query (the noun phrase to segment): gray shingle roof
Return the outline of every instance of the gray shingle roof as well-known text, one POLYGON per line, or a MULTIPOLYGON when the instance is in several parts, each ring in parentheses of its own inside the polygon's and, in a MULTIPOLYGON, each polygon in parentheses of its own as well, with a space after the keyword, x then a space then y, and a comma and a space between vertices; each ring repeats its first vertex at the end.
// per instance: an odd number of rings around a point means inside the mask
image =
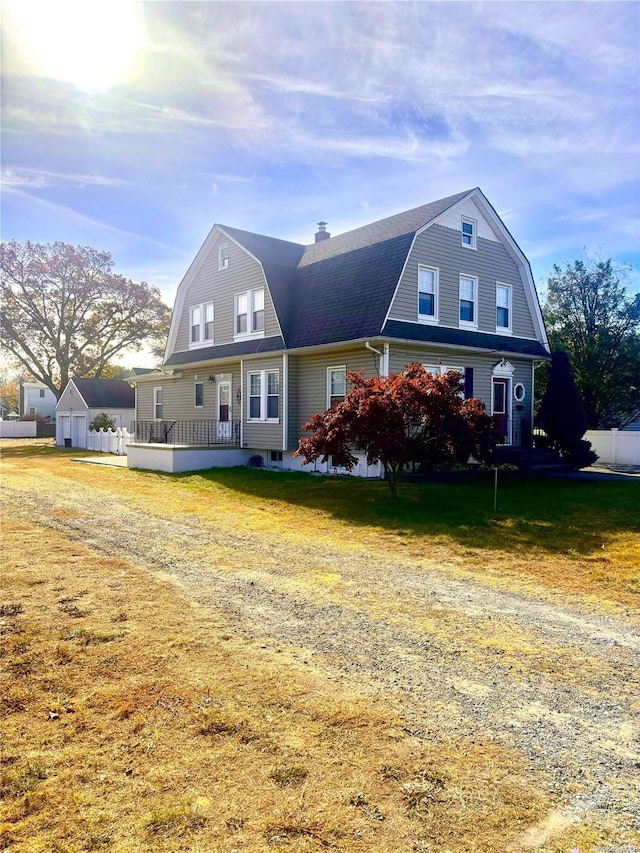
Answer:
POLYGON ((183 352, 177 352, 173 354, 163 363, 169 367, 182 366, 216 359, 229 358, 253 354, 281 351, 284 347, 284 342, 282 336, 272 336, 274 337, 253 339, 240 342, 209 347, 203 347, 183 352))
POLYGON ((135 391, 125 380, 74 378, 73 382, 89 408, 95 408, 106 409, 110 408, 119 409, 133 409, 135 405, 135 391))
POLYGON ((164 364, 174 366, 206 360, 288 348, 306 347, 370 337, 383 334, 398 338, 459 345, 546 357, 546 350, 538 342, 470 332, 452 328, 428 326, 392 321, 385 323, 385 318, 415 233, 474 191, 468 190, 397 214, 353 230, 307 246, 223 225, 219 226, 262 263, 284 339, 280 337, 225 345, 173 354, 164 364))
POLYGON ((410 233, 340 254, 298 270, 293 314, 285 336, 290 347, 303 347, 373 336, 379 334, 414 235, 410 233))
POLYGON ((383 219, 305 247, 304 255, 299 263, 300 268, 341 254, 359 249, 403 235, 413 233, 465 197, 472 190, 468 190, 388 217, 383 219))

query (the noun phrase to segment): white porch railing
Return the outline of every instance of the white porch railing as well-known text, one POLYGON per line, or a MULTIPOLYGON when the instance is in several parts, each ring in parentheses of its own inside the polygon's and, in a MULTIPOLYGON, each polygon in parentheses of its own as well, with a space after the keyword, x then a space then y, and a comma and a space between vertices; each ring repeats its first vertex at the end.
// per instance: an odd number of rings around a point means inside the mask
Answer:
POLYGON ((126 428, 113 429, 101 429, 97 431, 88 431, 87 436, 87 449, 99 452, 111 453, 118 455, 127 455, 127 447, 133 437, 126 428))

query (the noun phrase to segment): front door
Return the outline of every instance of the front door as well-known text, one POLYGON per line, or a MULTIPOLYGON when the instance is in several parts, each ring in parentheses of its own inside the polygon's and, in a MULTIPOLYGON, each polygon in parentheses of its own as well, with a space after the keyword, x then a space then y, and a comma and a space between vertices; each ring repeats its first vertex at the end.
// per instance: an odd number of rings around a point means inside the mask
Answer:
POLYGON ((506 378, 496 378, 494 377, 492 381, 492 412, 495 424, 499 434, 499 443, 506 444, 510 444, 509 425, 509 400, 510 380, 506 378))
POLYGON ((217 441, 224 443, 229 441, 231 437, 232 422, 231 421, 231 382, 227 381, 218 382, 217 391, 217 415, 217 441))

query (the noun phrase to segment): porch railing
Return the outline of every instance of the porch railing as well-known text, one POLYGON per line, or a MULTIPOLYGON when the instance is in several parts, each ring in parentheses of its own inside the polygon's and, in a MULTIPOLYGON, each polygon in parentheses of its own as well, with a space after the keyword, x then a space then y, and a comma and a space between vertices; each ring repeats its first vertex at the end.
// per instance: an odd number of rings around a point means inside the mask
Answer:
POLYGON ((174 445, 240 445, 240 421, 199 420, 135 420, 133 424, 133 441, 139 443, 158 443, 174 445))
POLYGON ((501 422, 498 416, 495 419, 498 427, 502 426, 502 430, 505 434, 502 440, 498 441, 498 445, 509 445, 513 447, 528 449, 532 447, 532 427, 531 420, 527 418, 516 418, 501 422))

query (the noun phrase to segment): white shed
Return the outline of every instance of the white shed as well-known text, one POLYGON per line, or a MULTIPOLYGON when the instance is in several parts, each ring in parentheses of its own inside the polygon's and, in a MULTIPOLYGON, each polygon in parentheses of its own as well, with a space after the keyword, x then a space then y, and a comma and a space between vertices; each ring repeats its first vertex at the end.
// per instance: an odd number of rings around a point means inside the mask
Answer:
POLYGON ((103 412, 113 419, 116 428, 130 428, 135 418, 135 391, 125 380, 92 379, 72 378, 68 383, 56 405, 56 444, 86 448, 89 425, 95 417, 103 412))

